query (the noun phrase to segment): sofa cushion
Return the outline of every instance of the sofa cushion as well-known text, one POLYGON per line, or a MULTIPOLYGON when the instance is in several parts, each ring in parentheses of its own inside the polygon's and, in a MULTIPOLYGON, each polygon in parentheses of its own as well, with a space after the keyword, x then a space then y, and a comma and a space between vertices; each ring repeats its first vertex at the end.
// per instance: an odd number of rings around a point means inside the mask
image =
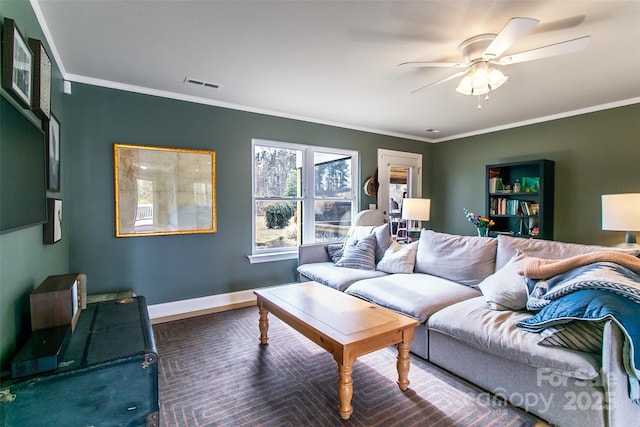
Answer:
POLYGON ((547 259, 562 259, 577 255, 599 251, 613 250, 620 251, 634 255, 638 255, 638 251, 634 249, 615 248, 595 245, 589 245, 534 239, 529 239, 504 235, 499 235, 497 238, 496 270, 501 268, 515 255, 517 250, 524 252, 529 256, 547 259))
POLYGON ((476 286, 484 279, 495 272, 495 266, 497 242, 494 238, 471 236, 461 236, 435 232, 431 230, 423 230, 420 236, 416 259, 415 272, 430 274, 469 286, 476 286))
POLYGON ((405 245, 393 241, 384 253, 384 255, 377 265, 375 269, 389 273, 413 273, 415 263, 418 241, 405 245))
POLYGON ((421 323, 426 321, 432 313, 457 302, 480 295, 479 291, 439 277, 422 274, 393 274, 380 277, 356 282, 347 288, 346 293, 359 297, 368 301, 401 313, 416 319, 421 323))
POLYGON ((375 269, 375 262, 376 240, 375 235, 370 234, 358 239, 352 238, 346 243, 342 257, 336 262, 336 266, 341 267, 369 270, 375 269))
POLYGON ((309 279, 341 291, 345 290, 353 283, 357 281, 387 275, 384 272, 375 270, 367 270, 339 267, 331 262, 322 262, 318 263, 311 263, 298 266, 297 271, 304 276, 309 279))
POLYGON ((522 311, 499 311, 491 310, 487 305, 483 297, 463 301, 445 308, 431 315, 427 323, 428 329, 448 335, 482 351, 521 363, 540 368, 547 368, 557 373, 580 379, 592 379, 597 377, 599 372, 599 362, 597 355, 562 348, 539 345, 540 335, 536 333, 527 332, 516 327, 516 323, 531 317, 530 313, 522 311))
POLYGON ((523 310, 526 306, 528 295, 528 291, 526 278, 518 273, 520 266, 525 258, 527 258, 526 254, 518 251, 505 266, 486 278, 478 285, 484 296, 487 303, 492 310, 523 310))

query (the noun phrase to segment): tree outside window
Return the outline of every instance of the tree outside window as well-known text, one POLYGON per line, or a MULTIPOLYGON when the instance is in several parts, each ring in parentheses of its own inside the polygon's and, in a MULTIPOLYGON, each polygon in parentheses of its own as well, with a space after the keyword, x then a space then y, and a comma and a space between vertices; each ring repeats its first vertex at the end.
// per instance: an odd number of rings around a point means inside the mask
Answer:
POLYGON ((254 140, 253 146, 254 186, 254 253, 272 252, 296 249, 302 243, 338 240, 345 237, 352 218, 356 199, 354 188, 354 169, 357 164, 357 153, 340 150, 258 140, 254 140))

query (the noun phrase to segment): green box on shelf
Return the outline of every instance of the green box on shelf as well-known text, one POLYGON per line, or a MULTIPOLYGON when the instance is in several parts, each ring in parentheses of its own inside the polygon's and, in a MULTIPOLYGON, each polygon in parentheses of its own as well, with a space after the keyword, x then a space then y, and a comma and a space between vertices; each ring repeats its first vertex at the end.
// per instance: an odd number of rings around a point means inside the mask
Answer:
POLYGON ((538 192, 539 190, 539 186, 540 178, 538 177, 523 177, 522 180, 522 191, 525 192, 538 192))

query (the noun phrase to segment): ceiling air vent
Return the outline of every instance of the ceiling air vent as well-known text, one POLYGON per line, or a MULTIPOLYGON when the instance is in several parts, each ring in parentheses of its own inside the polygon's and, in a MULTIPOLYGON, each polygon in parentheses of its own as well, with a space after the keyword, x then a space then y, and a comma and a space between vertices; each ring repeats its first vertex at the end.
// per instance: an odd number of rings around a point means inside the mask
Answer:
POLYGON ((219 85, 201 80, 196 79, 187 77, 184 79, 184 83, 188 83, 196 85, 201 86, 207 87, 215 89, 219 88, 219 85))

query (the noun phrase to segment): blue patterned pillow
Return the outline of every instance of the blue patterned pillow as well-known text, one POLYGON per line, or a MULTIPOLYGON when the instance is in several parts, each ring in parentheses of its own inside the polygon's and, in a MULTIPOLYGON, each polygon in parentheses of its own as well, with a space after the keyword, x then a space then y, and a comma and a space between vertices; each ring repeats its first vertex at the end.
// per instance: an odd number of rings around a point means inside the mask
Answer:
POLYGON ((373 234, 369 234, 358 240, 354 239, 350 239, 344 247, 344 252, 341 258, 336 262, 336 266, 343 267, 367 270, 374 270, 376 265, 376 236, 373 234))
POLYGON ((338 244, 328 244, 326 247, 327 252, 332 262, 334 263, 338 262, 341 257, 342 257, 344 248, 344 243, 340 243, 338 244))

